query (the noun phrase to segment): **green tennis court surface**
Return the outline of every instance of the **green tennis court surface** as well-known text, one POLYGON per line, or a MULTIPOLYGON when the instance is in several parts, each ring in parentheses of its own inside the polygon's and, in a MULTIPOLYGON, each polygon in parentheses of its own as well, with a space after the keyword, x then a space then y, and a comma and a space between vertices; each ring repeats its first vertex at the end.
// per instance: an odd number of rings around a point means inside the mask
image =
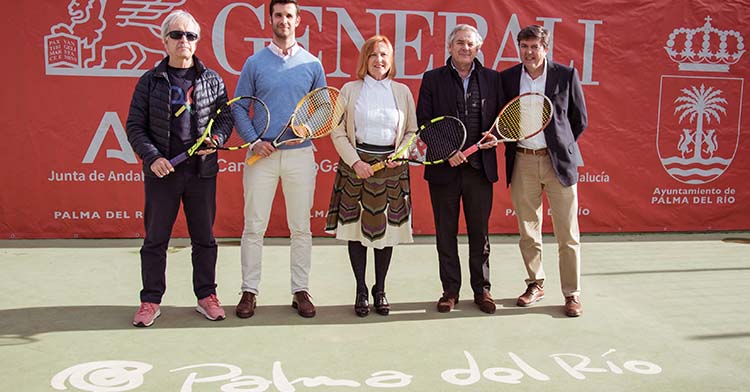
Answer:
MULTIPOLYGON (((515 307, 515 298, 523 292, 525 274, 514 237, 493 237, 491 261, 492 291, 499 308, 494 315, 483 314, 473 305, 466 266, 467 246, 460 246, 464 263, 464 284, 457 310, 445 315, 437 312, 434 305, 440 294, 435 247, 428 238, 395 249, 386 289, 392 308, 391 316, 356 317, 353 312, 354 284, 345 246, 328 239, 315 240, 310 290, 317 308, 317 317, 303 320, 290 306, 288 246, 284 240, 267 241, 257 313, 247 320, 234 317, 240 282, 239 249, 236 241, 225 241, 219 246, 218 293, 229 318, 211 323, 196 312, 191 286, 190 250, 183 239, 174 241, 168 257, 168 289, 162 304, 162 315, 150 329, 131 327, 140 288, 139 241, 0 241, 0 265, 3 272, 3 296, 0 302, 0 391, 296 391, 538 391, 743 391, 750 385, 750 250, 747 233, 670 235, 583 236, 583 317, 573 319, 563 316, 554 245, 545 245, 546 298, 532 308, 515 307)), ((368 281, 375 279, 372 266, 368 264, 368 281)))

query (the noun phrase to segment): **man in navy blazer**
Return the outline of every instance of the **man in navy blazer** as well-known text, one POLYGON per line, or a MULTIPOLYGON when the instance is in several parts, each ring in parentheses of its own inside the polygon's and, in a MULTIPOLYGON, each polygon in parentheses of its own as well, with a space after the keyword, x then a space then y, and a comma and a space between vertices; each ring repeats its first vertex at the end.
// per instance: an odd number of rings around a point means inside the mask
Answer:
POLYGON ((553 103, 553 118, 544 131, 529 139, 514 143, 507 143, 505 147, 506 176, 517 217, 520 235, 519 247, 528 273, 527 291, 517 299, 517 306, 530 306, 544 297, 543 290, 545 275, 542 264, 542 223, 544 211, 542 207, 542 193, 546 193, 551 209, 555 236, 557 240, 562 290, 565 301, 565 314, 571 317, 579 316, 582 312, 580 300, 580 234, 577 215, 578 205, 577 189, 578 169, 583 163, 577 142, 587 125, 587 115, 583 93, 577 72, 574 68, 547 61, 549 31, 541 26, 531 25, 521 30, 517 38, 521 54, 522 63, 501 72, 502 84, 509 99, 523 93, 532 92, 544 93, 553 103))
MULTIPOLYGON (((470 281, 474 297, 474 302, 482 312, 495 313, 496 306, 490 292, 488 223, 492 207, 493 183, 498 181, 496 153, 494 149, 481 149, 468 157, 459 152, 454 155, 445 163, 425 167, 424 178, 428 181, 436 232, 436 243, 443 294, 438 301, 437 308, 438 312, 449 312, 456 305, 461 285, 461 272, 457 236, 462 202, 466 224, 469 246, 469 263, 470 281)), ((482 44, 482 38, 474 26, 463 24, 455 27, 449 36, 448 49, 450 55, 445 66, 426 72, 422 79, 416 111, 418 123, 423 124, 435 117, 447 115, 458 117, 466 126, 467 136, 464 148, 479 141, 483 133, 489 130, 499 110, 503 94, 498 71, 484 67, 476 58, 482 44)))

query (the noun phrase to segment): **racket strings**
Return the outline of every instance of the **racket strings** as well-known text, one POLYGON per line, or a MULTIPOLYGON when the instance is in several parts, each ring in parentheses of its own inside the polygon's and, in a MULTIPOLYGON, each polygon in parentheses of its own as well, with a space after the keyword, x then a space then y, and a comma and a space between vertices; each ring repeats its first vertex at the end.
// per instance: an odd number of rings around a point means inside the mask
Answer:
POLYGON ((224 107, 217 113, 213 119, 213 123, 211 129, 211 135, 222 135, 222 137, 226 137, 232 130, 234 126, 234 119, 232 114, 228 107, 224 107))
POLYGON ((339 123, 335 120, 341 118, 343 111, 343 107, 338 100, 339 94, 338 90, 331 88, 323 88, 315 91, 311 94, 299 105, 294 114, 294 120, 291 128, 298 137, 305 138, 316 138, 327 134, 339 123))
POLYGON ((251 121, 257 136, 258 137, 262 136, 269 127, 270 119, 270 114, 268 108, 261 100, 250 97, 243 98, 239 104, 248 107, 248 117, 251 121))
POLYGON ((552 113, 552 109, 548 99, 541 95, 535 94, 531 94, 522 96, 508 104, 501 114, 496 120, 496 127, 498 131, 504 138, 514 140, 524 139, 539 130, 550 120, 552 113))
POLYGON ((218 112, 214 120, 215 124, 211 133, 215 135, 221 130, 223 141, 221 147, 223 149, 238 149, 246 146, 254 140, 244 140, 234 128, 236 116, 246 116, 251 122, 256 135, 259 137, 265 132, 268 127, 270 118, 269 112, 265 104, 260 100, 254 97, 247 97, 243 96, 230 100, 225 107, 218 112))
POLYGON ((461 148, 465 140, 465 129, 460 120, 450 117, 445 117, 440 120, 428 124, 418 135, 419 138, 427 147, 425 154, 425 161, 435 161, 444 159, 449 157, 461 148))
POLYGON ((496 127, 501 136, 507 139, 518 139, 522 137, 521 126, 521 113, 520 100, 514 100, 507 106, 496 120, 496 127))

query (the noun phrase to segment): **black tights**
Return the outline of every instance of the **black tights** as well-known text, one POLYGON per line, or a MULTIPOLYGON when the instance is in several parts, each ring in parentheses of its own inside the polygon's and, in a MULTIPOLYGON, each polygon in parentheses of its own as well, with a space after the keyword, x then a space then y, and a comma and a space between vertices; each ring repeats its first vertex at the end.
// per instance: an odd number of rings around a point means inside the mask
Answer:
MULTIPOLYGON (((367 293, 368 291, 365 279, 366 265, 367 247, 363 246, 361 242, 357 241, 348 241, 348 251, 352 268, 356 282, 356 289, 358 293, 362 292, 367 293)), ((393 247, 386 247, 382 249, 374 249, 375 269, 376 280, 373 288, 373 292, 381 292, 385 290, 385 281, 392 255, 393 247)))

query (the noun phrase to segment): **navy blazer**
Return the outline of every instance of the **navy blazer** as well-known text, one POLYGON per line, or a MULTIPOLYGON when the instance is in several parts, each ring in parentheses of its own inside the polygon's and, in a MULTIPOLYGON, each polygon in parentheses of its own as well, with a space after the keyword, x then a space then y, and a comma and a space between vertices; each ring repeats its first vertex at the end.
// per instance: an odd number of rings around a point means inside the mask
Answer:
MULTIPOLYGON (((583 165, 583 160, 577 142, 587 125, 587 115, 582 88, 575 68, 547 61, 547 76, 545 88, 545 95, 551 100, 553 107, 553 117, 550 123, 543 131, 553 167, 561 184, 565 186, 572 186, 578 182, 578 167, 583 165)), ((519 94, 522 63, 501 72, 501 79, 507 95, 508 101, 519 94)), ((506 143, 505 149, 506 171, 506 184, 510 186, 516 152, 516 143, 506 143)))
MULTIPOLYGON (((418 125, 424 124, 433 118, 446 115, 457 116, 457 107, 456 98, 463 92, 459 89, 461 85, 460 78, 450 63, 451 60, 449 56, 445 66, 426 72, 423 76, 419 92, 416 112, 418 125)), ((482 132, 490 129, 500 109, 503 98, 503 91, 498 71, 483 67, 481 63, 474 59, 474 70, 477 74, 482 105, 481 114, 481 127, 482 132)), ((446 162, 438 165, 429 165, 425 167, 424 178, 429 182, 440 184, 453 183, 457 178, 460 166, 452 167, 446 162)), ((493 183, 498 181, 496 152, 494 148, 479 151, 474 154, 480 154, 484 172, 488 181, 493 183)))

